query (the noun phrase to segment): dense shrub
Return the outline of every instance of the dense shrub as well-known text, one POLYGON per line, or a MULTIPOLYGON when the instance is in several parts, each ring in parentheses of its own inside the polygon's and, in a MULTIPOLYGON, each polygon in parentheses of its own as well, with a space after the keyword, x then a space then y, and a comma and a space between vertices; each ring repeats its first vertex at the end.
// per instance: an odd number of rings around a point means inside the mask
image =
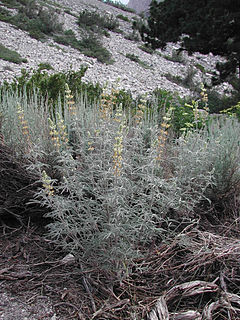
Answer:
POLYGON ((112 105, 106 104, 89 110, 82 108, 76 114, 81 114, 85 121, 75 119, 74 130, 76 139, 75 160, 63 148, 59 158, 58 168, 60 166, 65 175, 60 180, 51 197, 43 189, 40 195, 44 198, 43 203, 51 209, 48 215, 53 221, 48 227, 50 237, 67 251, 79 256, 81 260, 100 267, 122 272, 132 260, 142 254, 138 247, 168 237, 170 233, 168 211, 172 210, 185 214, 193 209, 202 198, 207 187, 211 185, 212 173, 206 164, 207 160, 203 149, 202 155, 191 150, 195 145, 186 147, 175 145, 175 152, 184 150, 185 154, 181 156, 167 158, 172 164, 172 169, 165 165, 165 159, 158 159, 159 147, 158 143, 160 131, 154 119, 141 120, 134 124, 120 108, 116 108, 112 115, 112 105), (200 158, 202 169, 200 170, 198 163, 200 158), (191 158, 185 159, 192 152, 191 158))
POLYGON ((116 16, 119 20, 120 19, 124 21, 129 22, 130 21, 128 17, 121 14, 119 14, 116 16))
POLYGON ((101 43, 96 37, 90 35, 88 36, 83 38, 79 43, 81 51, 86 55, 90 57, 96 58, 99 62, 109 64, 113 63, 113 61, 111 58, 111 54, 107 49, 103 47, 101 43))
MULTIPOLYGON (((213 117, 205 130, 199 132, 193 131, 189 131, 186 139, 182 142, 185 146, 188 145, 194 146, 194 153, 191 153, 186 161, 186 169, 188 166, 188 159, 191 161, 193 154, 199 155, 203 150, 208 163, 208 167, 212 172, 213 181, 212 185, 207 188, 205 193, 210 209, 210 215, 218 214, 218 216, 229 215, 229 212, 236 214, 238 203, 238 197, 240 189, 240 165, 239 167, 240 149, 239 143, 240 127, 239 122, 235 117, 231 118, 221 116, 214 119, 213 117)), ((201 168, 204 168, 199 158, 199 164, 196 169, 200 172, 201 168)), ((179 156, 181 152, 180 148, 178 155, 179 156)))
POLYGON ((177 222, 170 216, 170 211, 175 212, 175 217, 179 215, 187 217, 202 201, 210 201, 213 196, 227 194, 233 186, 235 193, 239 188, 239 165, 236 161, 239 157, 239 149, 237 140, 239 128, 239 123, 212 123, 207 130, 192 131, 176 140, 168 146, 163 144, 158 148, 160 131, 154 118, 143 120, 134 125, 128 119, 121 109, 117 108, 112 118, 110 109, 98 112, 93 108, 84 125, 84 130, 78 131, 77 153, 80 157, 75 160, 63 153, 64 158, 60 158, 65 174, 63 179, 56 189, 56 193, 50 197, 43 194, 45 204, 51 208, 51 212, 47 216, 55 221, 49 225, 49 235, 68 252, 73 253, 89 263, 113 270, 124 270, 131 261, 142 253, 138 246, 148 245, 153 242, 165 239, 174 233, 170 226, 177 226, 177 222), (228 150, 229 141, 231 146, 228 150))
POLYGON ((113 63, 113 60, 111 58, 111 54, 107 49, 103 47, 99 39, 93 35, 91 34, 82 38, 81 40, 77 40, 73 31, 72 30, 68 30, 63 33, 65 34, 59 35, 54 37, 55 41, 61 44, 65 45, 70 46, 78 50, 85 55, 91 57, 96 58, 99 62, 109 64, 113 63))
POLYGON ((20 54, 19 54, 15 51, 11 50, 7 48, 1 44, 0 45, 0 59, 1 59, 18 64, 21 64, 23 62, 27 62, 27 60, 23 58, 21 58, 20 54))
POLYGON ((149 54, 153 54, 154 52, 155 51, 151 48, 145 45, 142 45, 138 47, 140 49, 145 52, 149 54))
POLYGON ((8 10, 3 7, 0 7, 0 19, 1 21, 5 21, 8 22, 9 18, 10 20, 11 15, 8 10))
MULTIPOLYGON (((64 83, 63 102, 56 103, 54 117, 48 110, 44 101, 38 98, 34 90, 30 100, 25 91, 19 93, 2 90, 0 109, 2 117, 2 133, 8 142, 19 154, 24 154, 32 161, 29 169, 41 176, 42 186, 36 194, 36 201, 48 208, 47 216, 51 219, 48 229, 48 236, 67 252, 72 253, 81 260, 84 266, 89 265, 100 268, 106 268, 122 276, 136 257, 145 255, 148 247, 152 244, 172 239, 177 233, 183 220, 189 222, 202 213, 200 209, 204 206, 204 213, 215 215, 219 213, 211 204, 221 204, 225 211, 237 196, 240 188, 239 161, 239 122, 235 119, 215 119, 199 122, 197 101, 180 109, 180 100, 160 90, 158 104, 142 99, 136 101, 134 112, 122 108, 120 91, 112 89, 111 93, 102 92, 98 100, 89 101, 84 94, 74 101, 71 91, 64 81, 68 80, 70 84, 81 85, 81 81, 75 83, 76 72, 47 78, 46 74, 38 72, 36 78, 43 80, 41 89, 46 89, 43 85, 60 86, 64 83), (178 131, 178 135, 172 135, 177 115, 180 127, 180 116, 194 116, 188 130, 178 131)), ((186 129, 186 117, 181 128, 186 129)), ((56 92, 52 90, 52 95, 56 97, 56 92)), ((131 97, 123 95, 126 100, 131 97)))
POLYGON ((102 32, 103 29, 106 29, 110 31, 114 31, 119 28, 119 24, 118 22, 114 17, 107 14, 101 15, 97 12, 87 11, 89 10, 84 10, 79 14, 78 23, 79 27, 94 32, 102 32))
POLYGON ((145 68, 151 68, 151 66, 147 63, 141 60, 140 60, 138 56, 134 54, 128 54, 130 53, 126 54, 126 57, 133 61, 138 63, 140 65, 145 68))
POLYGON ((59 23, 56 15, 53 9, 49 8, 47 9, 42 7, 35 2, 37 1, 25 1, 19 8, 19 12, 15 15, 8 18, 7 21, 12 24, 23 30, 28 31, 31 36, 39 40, 51 35, 55 33, 62 32, 62 24, 59 23))
POLYGON ((7 91, 12 92, 10 91, 17 92, 19 96, 25 93, 30 98, 33 96, 35 91, 37 90, 39 95, 44 101, 48 101, 50 105, 54 107, 59 101, 59 96, 63 103, 65 91, 65 84, 68 83, 71 90, 74 96, 80 95, 82 93, 86 93, 89 101, 93 101, 97 99, 100 95, 102 90, 99 84, 94 85, 90 83, 89 84, 82 82, 82 78, 87 70, 87 67, 81 67, 79 71, 75 72, 73 71, 61 72, 50 75, 49 76, 48 72, 42 69, 40 64, 40 68, 32 73, 22 70, 22 74, 20 77, 16 77, 13 82, 9 83, 5 82, 0 89, 0 93, 7 91))
POLYGON ((164 58, 170 61, 175 62, 181 63, 185 64, 186 62, 186 60, 183 55, 183 52, 179 50, 172 50, 172 51, 171 55, 165 55, 164 58))
POLYGON ((126 53, 126 57, 135 62, 139 62, 140 61, 139 56, 136 56, 138 55, 128 53, 127 55, 126 53))
POLYGON ((53 68, 50 63, 46 62, 43 62, 38 65, 38 69, 39 71, 44 70, 53 70, 53 68))

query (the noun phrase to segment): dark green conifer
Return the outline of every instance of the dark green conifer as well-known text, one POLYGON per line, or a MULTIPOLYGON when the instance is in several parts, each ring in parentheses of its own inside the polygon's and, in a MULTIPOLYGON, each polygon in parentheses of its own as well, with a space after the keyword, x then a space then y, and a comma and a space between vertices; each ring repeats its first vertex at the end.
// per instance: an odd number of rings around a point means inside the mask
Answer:
POLYGON ((153 48, 164 48, 167 42, 175 42, 181 40, 182 48, 186 50, 190 53, 197 52, 207 54, 211 52, 215 55, 221 55, 227 57, 228 61, 227 64, 217 64, 217 68, 220 72, 220 79, 225 80, 231 74, 235 73, 236 69, 240 67, 240 0, 167 0, 160 2, 153 0, 150 6, 150 14, 148 20, 148 26, 143 26, 141 32, 145 41, 151 44, 153 48))

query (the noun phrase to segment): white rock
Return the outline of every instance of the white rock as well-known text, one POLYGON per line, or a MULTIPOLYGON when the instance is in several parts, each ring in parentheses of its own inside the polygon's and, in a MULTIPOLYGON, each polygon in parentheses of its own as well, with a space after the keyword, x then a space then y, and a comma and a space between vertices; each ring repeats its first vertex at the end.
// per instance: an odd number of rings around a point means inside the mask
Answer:
MULTIPOLYGON (((164 74, 169 74, 182 77, 186 76, 189 65, 200 64, 208 71, 213 69, 217 61, 223 61, 223 57, 216 57, 211 54, 207 55, 196 53, 190 57, 184 51, 183 56, 187 64, 183 64, 166 60, 163 56, 172 54, 172 51, 179 48, 179 44, 173 44, 169 43, 164 51, 157 50, 161 55, 155 54, 151 55, 139 49, 139 45, 144 45, 140 42, 136 43, 125 39, 123 35, 110 32, 110 38, 103 38, 103 44, 112 54, 115 63, 111 65, 100 64, 96 59, 85 56, 75 49, 56 43, 51 39, 45 42, 41 42, 31 38, 27 33, 21 30, 17 30, 7 23, 0 22, 0 43, 9 48, 18 52, 22 58, 26 58, 29 62, 20 65, 0 60, 0 83, 13 77, 21 74, 21 69, 37 68, 40 63, 47 62, 51 64, 55 72, 69 70, 71 65, 74 71, 78 71, 82 64, 89 67, 83 79, 85 82, 90 81, 96 83, 104 84, 108 81, 114 84, 119 77, 119 89, 131 90, 135 96, 141 93, 148 93, 155 89, 156 87, 171 91, 177 92, 182 96, 191 94, 190 90, 167 80, 164 74), (134 54, 138 56, 140 60, 151 66, 151 69, 147 69, 136 62, 126 58, 126 54, 134 54), (6 66, 12 69, 14 72, 3 70, 6 66)), ((106 11, 113 15, 122 14, 126 16, 130 19, 136 15, 121 10, 96 0, 55 0, 58 4, 72 9, 75 14, 76 14, 84 9, 106 11)), ((64 28, 73 30, 79 39, 79 31, 76 21, 78 19, 62 11, 59 16, 60 21, 64 22, 64 28)), ((210 82, 211 74, 207 73, 203 76, 199 70, 194 79, 196 85, 202 81, 210 82)), ((120 28, 126 33, 132 32, 131 23, 119 20, 120 28)), ((227 90, 224 86, 221 90, 227 90)))

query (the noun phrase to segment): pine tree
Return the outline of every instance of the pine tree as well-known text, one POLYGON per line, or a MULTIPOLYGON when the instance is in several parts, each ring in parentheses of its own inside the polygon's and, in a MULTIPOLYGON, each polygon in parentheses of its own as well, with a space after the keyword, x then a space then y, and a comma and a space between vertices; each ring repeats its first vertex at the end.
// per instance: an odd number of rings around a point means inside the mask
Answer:
POLYGON ((143 36, 143 40, 151 44, 153 48, 164 48, 167 42, 176 42, 181 40, 182 48, 188 51, 189 53, 198 52, 205 54, 212 53, 215 55, 221 55, 227 57, 228 61, 226 64, 217 64, 217 68, 220 72, 220 76, 221 80, 225 80, 227 76, 236 72, 236 69, 240 67, 240 0, 166 0, 160 3, 155 0, 153 0, 150 6, 150 14, 148 20, 148 26, 143 26, 141 32, 143 36))

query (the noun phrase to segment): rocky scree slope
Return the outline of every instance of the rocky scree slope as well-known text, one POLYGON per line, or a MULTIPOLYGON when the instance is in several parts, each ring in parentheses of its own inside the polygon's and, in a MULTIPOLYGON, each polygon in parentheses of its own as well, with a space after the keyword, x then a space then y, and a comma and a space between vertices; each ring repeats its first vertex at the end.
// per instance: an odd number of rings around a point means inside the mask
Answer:
POLYGON ((151 2, 151 0, 129 0, 128 4, 126 5, 130 8, 134 9, 137 13, 146 12, 148 11, 149 6, 151 2))
MULTIPOLYGON (((195 86, 199 86, 203 82, 209 82, 216 62, 223 59, 220 57, 215 57, 212 55, 195 54, 190 57, 184 52, 181 62, 171 61, 177 48, 177 44, 169 44, 164 51, 158 50, 151 54, 148 53, 139 48, 144 43, 140 41, 134 41, 126 39, 133 35, 132 24, 132 19, 140 19, 136 14, 130 13, 109 5, 98 0, 56 0, 52 2, 48 1, 48 5, 55 9, 57 13, 59 21, 63 23, 63 28, 66 30, 72 29, 76 35, 77 38, 81 38, 76 16, 85 9, 99 12, 101 14, 108 14, 117 18, 119 22, 122 33, 109 32, 110 36, 102 39, 103 46, 111 52, 114 63, 107 65, 101 63, 94 58, 88 57, 71 47, 55 43, 51 38, 43 42, 30 37, 27 32, 15 28, 8 23, 0 21, 0 43, 6 47, 19 53, 21 57, 27 59, 27 63, 16 64, 8 61, 0 60, 0 84, 5 80, 10 80, 17 76, 21 75, 21 69, 31 70, 37 69, 40 63, 50 63, 54 70, 50 72, 56 72, 71 69, 75 71, 79 70, 83 64, 89 67, 82 81, 111 85, 118 82, 118 88, 132 91, 133 96, 140 94, 145 94, 150 92, 158 87, 169 91, 176 92, 181 96, 191 95, 192 88, 188 88, 185 81, 184 85, 180 82, 188 77, 189 73, 193 71, 193 82, 195 86), (138 57, 138 61, 133 61, 125 55, 134 55, 138 57), (128 22, 116 17, 122 15, 128 18, 128 22)), ((217 89, 220 93, 229 88, 225 83, 217 89)), ((16 14, 15 10, 11 10, 11 14, 16 14)), ((3 2, 0 1, 0 6, 4 6, 3 2)))

